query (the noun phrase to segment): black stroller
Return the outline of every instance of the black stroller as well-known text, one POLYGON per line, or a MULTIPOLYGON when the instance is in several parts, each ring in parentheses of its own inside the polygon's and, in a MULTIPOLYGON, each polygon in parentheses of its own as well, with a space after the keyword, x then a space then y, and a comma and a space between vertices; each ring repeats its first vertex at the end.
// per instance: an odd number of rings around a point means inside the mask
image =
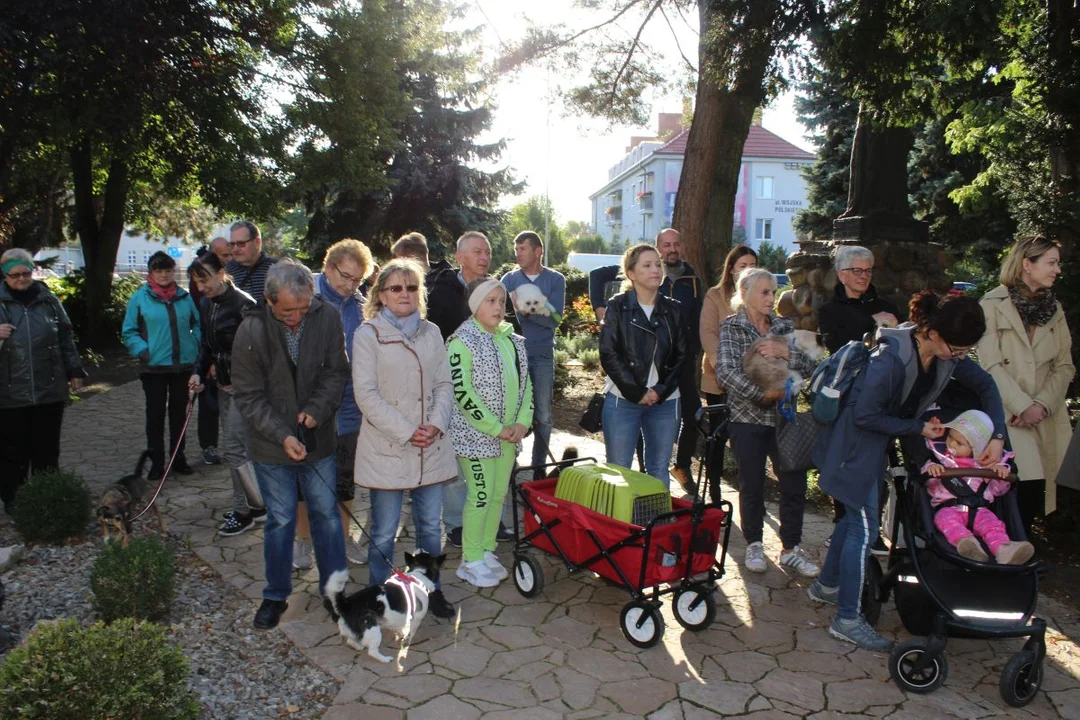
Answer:
MULTIPOLYGON (((870 557, 864 599, 867 620, 876 622, 882 603, 892 591, 903 626, 914 635, 925 636, 898 643, 890 654, 889 667, 892 678, 901 689, 922 694, 933 692, 945 682, 949 668, 944 651, 948 637, 992 639, 1026 637, 1028 642, 1005 665, 998 685, 1005 703, 1019 708, 1033 701, 1040 687, 1044 670, 1046 621, 1034 616, 1038 595, 1038 579, 1046 566, 1032 561, 1021 565, 999 565, 992 560, 982 563, 961 556, 934 527, 931 500, 919 471, 929 454, 921 437, 902 440, 903 464, 894 462, 891 472, 896 508, 891 526, 893 540, 884 575, 877 560, 870 557)), ((1017 541, 1026 539, 1013 489, 987 506, 1005 523, 1009 536, 1017 541)), ((947 470, 943 482, 952 477, 998 477, 991 470, 947 470)), ((962 503, 971 506, 982 504, 981 493, 971 493, 976 497, 961 498, 962 503)), ((940 408, 933 413, 942 419, 956 415, 940 408)))

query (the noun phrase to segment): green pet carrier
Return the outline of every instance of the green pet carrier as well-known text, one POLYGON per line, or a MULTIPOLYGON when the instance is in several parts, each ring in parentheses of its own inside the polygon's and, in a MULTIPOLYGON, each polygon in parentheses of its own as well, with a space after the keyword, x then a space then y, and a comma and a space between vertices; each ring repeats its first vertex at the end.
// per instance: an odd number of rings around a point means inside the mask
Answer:
POLYGON ((618 466, 606 464, 586 464, 564 468, 560 473, 555 494, 556 498, 583 505, 596 512, 620 521, 644 527, 659 514, 670 512, 672 507, 670 494, 662 481, 648 475, 618 466))

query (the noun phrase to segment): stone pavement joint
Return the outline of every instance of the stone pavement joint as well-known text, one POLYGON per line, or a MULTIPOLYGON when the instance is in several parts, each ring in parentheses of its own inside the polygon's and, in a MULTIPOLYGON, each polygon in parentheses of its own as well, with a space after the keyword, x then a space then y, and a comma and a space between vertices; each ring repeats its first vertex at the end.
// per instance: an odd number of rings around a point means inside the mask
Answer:
MULTIPOLYGON (((317 569, 294 572, 294 591, 279 629, 314 663, 341 681, 339 694, 324 718, 467 720, 642 717, 685 720, 731 716, 773 718, 808 717, 823 720, 850 716, 909 718, 994 716, 1080 719, 1080 659, 1076 611, 1042 596, 1038 613, 1051 624, 1042 693, 1025 709, 1007 708, 997 691, 999 672, 1023 641, 950 640, 947 651, 951 672, 943 688, 927 696, 904 694, 889 680, 887 658, 832 639, 826 631, 832 612, 805 599, 807 582, 778 570, 777 507, 770 503, 764 535, 771 566, 765 575, 744 574, 741 565, 745 545, 735 523, 724 580, 718 582, 717 617, 712 627, 698 633, 684 631, 673 618, 668 598, 662 608, 666 630, 659 646, 645 651, 628 644, 619 628, 619 615, 629 596, 586 573, 569 574, 558 560, 535 550, 546 579, 541 597, 522 599, 509 580, 497 588, 476 591, 453 576, 461 552, 451 547, 443 578, 446 595, 460 611, 452 623, 428 617, 399 669, 373 661, 345 646, 320 605, 317 569)), ((216 536, 216 526, 231 503, 231 485, 226 467, 196 465, 197 440, 191 431, 186 452, 197 472, 194 476, 168 479, 160 500, 172 532, 187 539, 193 551, 230 584, 254 614, 264 583, 261 528, 229 539, 216 536)), ((85 477, 95 495, 133 467, 142 448, 144 400, 139 382, 132 382, 74 404, 65 413, 61 464, 85 477)), ((832 527, 829 517, 810 509, 805 520, 803 547, 819 562, 824 558, 824 541, 832 527)), ((551 442, 556 458, 571 443, 585 456, 604 457, 601 443, 556 431, 551 442)), ((897 640, 908 637, 891 602, 884 610, 878 629, 897 640)), ((396 563, 415 545, 411 518, 404 517, 396 548, 396 563)), ((356 515, 366 523, 370 509, 365 491, 357 492, 356 515)), ((367 568, 351 568, 351 591, 368 582, 367 568)), ((502 563, 512 563, 511 546, 499 546, 502 563)), ((725 497, 738 508, 738 493, 725 486, 725 497)), ((396 652, 396 640, 384 638, 383 652, 396 652)))

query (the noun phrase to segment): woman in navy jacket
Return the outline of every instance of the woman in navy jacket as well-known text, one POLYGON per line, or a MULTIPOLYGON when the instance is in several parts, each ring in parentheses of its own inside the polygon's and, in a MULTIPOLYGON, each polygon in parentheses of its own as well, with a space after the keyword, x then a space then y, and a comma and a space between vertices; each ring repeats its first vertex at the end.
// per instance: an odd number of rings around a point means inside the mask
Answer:
POLYGON ((836 525, 821 576, 807 591, 812 600, 837 605, 837 615, 829 630, 831 635, 869 650, 888 651, 893 643, 877 634, 861 614, 860 600, 869 548, 877 530, 879 481, 885 469, 887 445, 897 436, 942 437, 946 428, 935 418, 928 422, 920 420, 952 378, 974 391, 994 423, 994 437, 978 461, 984 466, 1000 461, 1006 429, 1001 399, 993 379, 966 355, 982 336, 986 327, 982 309, 973 297, 951 297, 941 300, 928 290, 914 296, 910 304, 910 322, 899 328, 878 331, 879 345, 851 389, 837 420, 819 440, 814 452, 821 488, 846 506, 846 514, 836 525))

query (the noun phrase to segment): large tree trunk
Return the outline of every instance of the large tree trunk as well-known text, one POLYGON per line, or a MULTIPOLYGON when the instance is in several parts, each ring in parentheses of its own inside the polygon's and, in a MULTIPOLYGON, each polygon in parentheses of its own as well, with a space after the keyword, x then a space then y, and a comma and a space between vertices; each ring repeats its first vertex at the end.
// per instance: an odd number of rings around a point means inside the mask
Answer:
POLYGON ((735 200, 740 180, 743 148, 755 111, 765 100, 764 80, 773 52, 772 28, 777 14, 783 11, 778 2, 755 2, 746 18, 744 31, 754 40, 742 48, 739 67, 731 84, 720 85, 713 74, 714 57, 732 53, 730 48, 714 47, 712 24, 730 22, 721 16, 711 3, 703 1, 699 4, 700 31, 699 54, 699 73, 693 121, 688 138, 673 217, 673 226, 680 231, 687 259, 707 282, 715 280, 722 269, 723 260, 731 245, 735 200))
POLYGON ((1078 77, 1077 62, 1074 48, 1080 40, 1080 10, 1074 0, 1047 0, 1048 58, 1049 66, 1046 101, 1053 138, 1050 153, 1052 178, 1057 195, 1063 199, 1065 211, 1056 218, 1053 232, 1070 250, 1075 243, 1080 232, 1080 218, 1076 217, 1074 209, 1080 201, 1080 127, 1076 121, 1076 99, 1078 77))
POLYGON ((89 139, 84 139, 71 149, 72 170, 76 215, 76 230, 82 246, 85 265, 86 335, 80 341, 92 347, 102 347, 117 342, 105 321, 105 310, 109 302, 117 254, 124 225, 124 213, 130 185, 127 164, 117 155, 113 155, 109 167, 99 220, 93 186, 93 149, 89 139))

